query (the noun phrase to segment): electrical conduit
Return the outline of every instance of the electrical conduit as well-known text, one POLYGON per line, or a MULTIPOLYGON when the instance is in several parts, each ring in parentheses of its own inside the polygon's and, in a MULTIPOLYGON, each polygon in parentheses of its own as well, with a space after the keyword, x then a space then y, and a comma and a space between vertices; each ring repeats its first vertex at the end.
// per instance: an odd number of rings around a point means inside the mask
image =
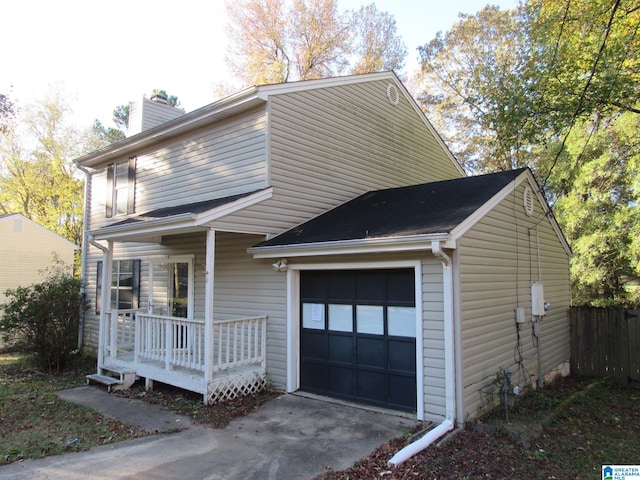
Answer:
POLYGON ((445 418, 443 422, 420 438, 397 452, 388 462, 389 467, 397 467, 405 461, 426 448, 443 436, 454 429, 455 425, 455 371, 454 348, 453 289, 452 260, 443 250, 441 242, 433 241, 431 245, 432 253, 442 262, 443 270, 443 303, 444 325, 445 395, 445 418))

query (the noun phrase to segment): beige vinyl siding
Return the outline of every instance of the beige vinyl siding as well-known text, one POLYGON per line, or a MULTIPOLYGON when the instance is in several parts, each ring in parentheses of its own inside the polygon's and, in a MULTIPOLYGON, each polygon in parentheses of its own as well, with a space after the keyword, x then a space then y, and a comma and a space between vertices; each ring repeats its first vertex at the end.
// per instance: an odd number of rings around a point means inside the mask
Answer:
POLYGON ((401 97, 399 105, 392 105, 386 97, 387 81, 377 81, 363 84, 340 86, 271 96, 269 107, 269 131, 270 179, 274 190, 273 199, 226 218, 218 224, 220 228, 238 229, 244 223, 258 224, 265 232, 276 234, 367 191, 455 178, 462 175, 418 113, 405 97, 401 97))
POLYGON ((445 417, 445 376, 444 353, 444 328, 443 268, 441 262, 431 255, 422 260, 422 293, 423 323, 424 411, 425 420, 440 421, 445 417))
MULTIPOLYGON (((155 209, 209 200, 262 189, 267 186, 266 169, 266 117, 262 109, 257 109, 240 117, 218 123, 214 128, 202 129, 157 145, 151 150, 145 150, 138 153, 136 162, 135 215, 155 209)), ((107 195, 106 169, 92 174, 91 223, 92 229, 123 220, 126 216, 117 216, 105 220, 105 204, 107 195)))
POLYGON ((286 383, 286 353, 287 343, 286 320, 286 273, 274 271, 271 267, 272 260, 255 260, 247 254, 246 249, 261 240, 259 236, 216 232, 216 253, 214 299, 214 319, 219 320, 268 315, 267 326, 267 371, 278 388, 284 388, 286 383))
POLYGON ((537 200, 534 215, 527 217, 522 206, 522 195, 526 181, 467 232, 459 242, 455 258, 459 269, 459 309, 461 313, 461 337, 462 345, 464 414, 474 416, 482 408, 494 400, 492 383, 497 372, 506 368, 513 372, 512 381, 522 387, 529 385, 537 375, 536 351, 531 332, 531 281, 538 281, 538 246, 540 251, 541 279, 544 285, 545 300, 552 306, 541 323, 544 374, 548 373, 569 359, 568 309, 570 305, 569 257, 537 200), (520 326, 520 350, 523 361, 519 363, 518 340, 514 311, 517 306, 525 307, 527 322, 520 326))
POLYGON ((8 299, 4 294, 7 289, 14 289, 20 286, 25 287, 42 282, 45 278, 43 274, 45 270, 54 266, 54 257, 56 257, 71 269, 74 263, 74 245, 45 228, 20 215, 8 215, 0 218, 0 306, 8 299))

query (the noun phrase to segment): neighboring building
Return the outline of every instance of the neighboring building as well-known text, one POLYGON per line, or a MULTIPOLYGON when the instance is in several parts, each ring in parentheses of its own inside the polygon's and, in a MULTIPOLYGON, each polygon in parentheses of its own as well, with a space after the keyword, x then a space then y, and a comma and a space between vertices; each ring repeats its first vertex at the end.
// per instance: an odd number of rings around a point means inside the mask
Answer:
POLYGON ((542 375, 558 370, 569 358, 569 249, 529 169, 468 178, 396 76, 389 72, 364 75, 254 87, 151 128, 75 161, 88 175, 87 241, 84 274, 90 306, 83 327, 85 346, 98 349, 98 373, 91 378, 122 388, 138 377, 168 383, 203 394, 205 401, 233 397, 262 387, 265 370, 276 386, 290 392, 298 390, 412 412, 420 419, 460 423, 480 410, 498 371, 510 367, 520 385, 537 380, 538 368, 529 333, 532 318, 538 320, 542 375))
POLYGON ((47 269, 54 266, 54 259, 60 260, 68 266, 72 267, 74 263, 74 253, 77 248, 74 244, 20 214, 6 214, 0 216, 0 280, 0 306, 8 301, 5 292, 9 289, 14 289, 20 286, 26 287, 43 281, 42 273, 47 269))

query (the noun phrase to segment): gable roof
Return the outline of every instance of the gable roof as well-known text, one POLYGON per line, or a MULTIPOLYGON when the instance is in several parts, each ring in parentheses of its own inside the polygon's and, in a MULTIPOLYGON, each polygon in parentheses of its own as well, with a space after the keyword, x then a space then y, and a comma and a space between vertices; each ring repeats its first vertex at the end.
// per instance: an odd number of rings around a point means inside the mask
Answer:
POLYGON ((465 172, 405 87, 393 71, 363 74, 266 85, 250 87, 188 113, 83 156, 73 161, 81 168, 97 168, 114 159, 134 155, 142 148, 152 145, 156 142, 168 139, 225 119, 237 114, 267 103, 271 96, 331 87, 359 84, 383 80, 395 84, 399 91, 409 102, 436 139, 460 173, 465 175, 465 172))
MULTIPOLYGON (((293 252, 316 247, 359 245, 381 246, 390 242, 398 245, 411 240, 422 243, 435 240, 448 241, 460 237, 482 214, 504 197, 498 194, 511 189, 526 178, 536 184, 528 167, 516 170, 403 187, 368 192, 293 228, 273 238, 258 244, 248 250, 258 256, 272 256, 282 255, 284 250, 293 252)), ((557 225, 555 225, 563 243, 569 248, 557 225)), ((544 198, 540 198, 545 206, 544 198)))

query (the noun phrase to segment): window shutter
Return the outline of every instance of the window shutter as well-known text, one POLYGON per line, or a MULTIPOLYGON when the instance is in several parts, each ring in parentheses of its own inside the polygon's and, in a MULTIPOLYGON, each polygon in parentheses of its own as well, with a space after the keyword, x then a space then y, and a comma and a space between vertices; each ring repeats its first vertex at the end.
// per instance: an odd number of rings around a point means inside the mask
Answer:
POLYGON ((140 286, 140 275, 141 261, 141 259, 133 260, 133 268, 132 291, 132 308, 136 309, 139 308, 140 286))
POLYGON ((107 172, 106 205, 105 217, 110 218, 113 216, 113 195, 114 179, 115 165, 112 164, 107 167, 107 172))
POLYGON ((127 196, 128 194, 127 203, 127 214, 131 214, 134 213, 135 207, 135 179, 136 161, 136 157, 130 157, 128 165, 128 181, 127 196))

